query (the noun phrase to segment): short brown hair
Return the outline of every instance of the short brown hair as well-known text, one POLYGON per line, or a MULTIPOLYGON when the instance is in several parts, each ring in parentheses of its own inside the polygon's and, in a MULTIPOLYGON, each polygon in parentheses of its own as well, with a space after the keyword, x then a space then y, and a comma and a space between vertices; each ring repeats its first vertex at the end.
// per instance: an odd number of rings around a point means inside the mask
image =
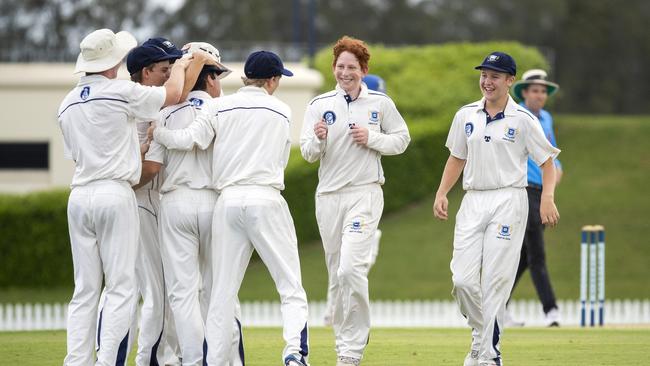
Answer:
POLYGON ((130 76, 131 80, 132 81, 138 83, 142 83, 143 77, 143 71, 145 68, 149 70, 150 71, 152 71, 156 63, 151 63, 153 64, 148 65, 134 73, 130 76))
POLYGON ((333 48, 333 56, 334 54, 333 66, 335 66, 338 59, 341 54, 345 51, 352 53, 357 59, 359 63, 362 70, 368 70, 368 65, 370 58, 370 54, 368 50, 367 45, 362 40, 356 39, 352 37, 346 36, 342 36, 336 43, 333 48))

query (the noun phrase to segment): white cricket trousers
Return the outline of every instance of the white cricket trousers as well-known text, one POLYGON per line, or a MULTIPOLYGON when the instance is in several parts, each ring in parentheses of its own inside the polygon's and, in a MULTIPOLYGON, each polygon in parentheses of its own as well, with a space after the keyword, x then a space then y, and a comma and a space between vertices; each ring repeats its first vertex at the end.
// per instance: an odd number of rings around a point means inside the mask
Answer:
POLYGON ((137 284, 143 301, 140 313, 140 320, 136 361, 136 366, 147 366, 164 362, 164 346, 166 334, 165 325, 171 315, 165 291, 163 267, 158 231, 158 219, 160 207, 160 195, 158 191, 145 188, 141 188, 135 192, 138 205, 140 224, 140 245, 136 269, 137 284))
POLYGON ((218 194, 214 190, 179 188, 162 195, 160 214, 160 233, 162 258, 165 271, 165 281, 181 352, 183 365, 203 365, 204 355, 205 327, 201 307, 201 292, 209 292, 212 276, 210 258, 212 235, 212 216, 218 194), (201 286, 206 286, 205 291, 201 290, 201 286))
POLYGON ((214 213, 213 226, 214 248, 213 246, 214 282, 207 322, 208 366, 222 366, 229 365, 227 358, 229 351, 237 294, 253 251, 255 249, 271 274, 281 299, 281 309, 283 321, 283 337, 286 343, 282 355, 282 359, 291 354, 298 355, 306 364, 308 356, 308 338, 307 319, 308 307, 306 295, 301 283, 301 271, 294 225, 287 205, 279 190, 265 186, 249 186, 231 186, 223 189, 217 201, 214 213))
POLYGON ((90 365, 105 366, 121 366, 126 364, 129 331, 136 294, 135 264, 138 246, 139 224, 135 194, 127 182, 113 181, 95 181, 83 186, 77 186, 72 189, 68 203, 68 221, 74 269, 75 290, 68 309, 67 330, 67 355, 64 361, 65 366, 86 366, 90 365), (105 302, 99 329, 97 329, 97 314, 103 278, 105 285, 105 302), (96 336, 99 344, 95 360, 93 353, 96 336))
POLYGON ((316 216, 323 244, 333 303, 332 325, 335 334, 337 355, 341 357, 349 357, 360 360, 369 339, 370 325, 370 308, 368 284, 368 274, 371 264, 371 253, 376 230, 382 214, 384 202, 381 186, 377 184, 370 184, 361 186, 347 187, 333 193, 316 195, 316 216))
POLYGON ((468 191, 463 198, 456 220, 453 248, 453 255, 450 266, 452 273, 453 289, 452 293, 458 302, 461 313, 467 318, 468 324, 472 329, 472 350, 479 350, 479 362, 492 361, 501 366, 500 338, 503 331, 503 317, 505 313, 505 306, 510 294, 518 265, 528 214, 528 200, 525 188, 515 188, 510 187, 493 190, 479 191, 468 191))

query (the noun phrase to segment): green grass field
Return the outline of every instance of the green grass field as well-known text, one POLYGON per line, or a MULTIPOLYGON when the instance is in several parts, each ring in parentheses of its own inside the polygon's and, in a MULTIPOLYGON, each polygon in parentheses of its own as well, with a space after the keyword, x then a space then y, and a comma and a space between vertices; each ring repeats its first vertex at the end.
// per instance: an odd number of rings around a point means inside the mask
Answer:
MULTIPOLYGON (((505 365, 537 366, 560 365, 567 366, 590 365, 641 365, 647 362, 650 351, 650 331, 646 329, 601 329, 534 328, 506 330, 502 347, 505 365)), ((363 366, 423 366, 460 365, 468 349, 470 333, 468 329, 374 329, 363 362, 363 366)), ((47 332, 0 333, 0 350, 3 365, 30 366, 60 365, 65 355, 65 331, 47 332)), ((280 328, 247 328, 245 332, 246 365, 251 366, 280 365, 283 345, 280 328)), ((335 366, 335 354, 333 350, 333 336, 330 329, 313 327, 310 331, 310 363, 314 366, 335 366)), ((130 358, 133 365, 133 351, 130 358)))
MULTIPOLYGON (((650 145, 646 141, 650 133, 650 116, 637 117, 589 116, 557 116, 556 123, 559 145, 563 150, 560 156, 565 172, 563 180, 556 192, 556 201, 561 214, 560 226, 546 231, 547 262, 557 297, 561 299, 577 299, 579 294, 579 242, 581 226, 587 224, 604 224, 607 232, 607 299, 650 298, 650 287, 648 263, 650 259, 650 222, 648 212, 650 197, 646 189, 650 171, 650 145)), ((384 233, 378 259, 370 274, 371 297, 375 299, 449 299, 451 287, 449 266, 454 221, 440 222, 433 219, 431 212, 432 197, 436 187, 431 187, 432 195, 413 205, 382 219, 380 226, 384 233)), ((321 243, 299 243, 304 285, 311 300, 325 299, 326 273, 321 243)), ((254 260, 248 269, 240 295, 242 301, 277 299, 275 287, 262 263, 254 260)), ((68 302, 72 292, 72 288, 53 288, 49 289, 0 289, 0 303, 15 302, 68 302)), ((535 291, 527 274, 515 294, 515 298, 536 298, 535 291)), ((450 213, 453 218, 463 194, 458 187, 450 195, 450 213)))

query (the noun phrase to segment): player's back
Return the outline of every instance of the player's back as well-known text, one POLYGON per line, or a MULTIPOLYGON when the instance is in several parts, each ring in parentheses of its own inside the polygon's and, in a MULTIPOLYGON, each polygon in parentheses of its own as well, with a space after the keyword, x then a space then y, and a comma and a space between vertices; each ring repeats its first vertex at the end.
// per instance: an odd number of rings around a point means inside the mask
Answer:
POLYGON ((291 112, 287 105, 261 88, 250 86, 241 89, 236 93, 219 99, 219 112, 215 128, 216 137, 214 148, 214 176, 218 191, 230 185, 258 185, 271 186, 280 190, 284 189, 284 169, 288 161, 290 149, 290 124, 291 112))
POLYGON ((65 156, 75 161, 75 172, 71 186, 83 185, 95 180, 118 180, 127 181, 131 184, 136 184, 139 179, 141 164, 135 121, 142 120, 155 115, 165 99, 164 89, 160 88, 143 87, 129 81, 108 79, 100 75, 83 76, 78 84, 63 100, 58 113, 58 121, 64 137, 65 156))

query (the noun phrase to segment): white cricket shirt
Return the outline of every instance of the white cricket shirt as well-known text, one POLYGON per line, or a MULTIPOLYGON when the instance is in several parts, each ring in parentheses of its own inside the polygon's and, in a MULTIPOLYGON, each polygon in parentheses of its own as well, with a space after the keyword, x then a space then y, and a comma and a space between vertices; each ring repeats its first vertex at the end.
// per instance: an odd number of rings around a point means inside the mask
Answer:
MULTIPOLYGON (((168 149, 153 140, 144 159, 164 164, 163 176, 160 191, 164 193, 172 191, 180 187, 195 189, 212 189, 212 144, 208 145, 207 149, 203 150, 196 147, 188 151, 168 149)), ((191 91, 188 96, 188 101, 164 108, 160 113, 157 125, 173 130, 182 129, 190 125, 203 110, 214 111, 216 102, 206 91, 191 91), (208 107, 209 103, 213 105, 208 107)))
POLYGON ((310 102, 305 113, 300 142, 302 156, 309 162, 314 162, 320 158, 318 194, 333 192, 345 187, 363 185, 373 183, 383 184, 385 180, 380 160, 381 155, 394 155, 402 153, 410 143, 410 135, 406 124, 393 102, 386 94, 370 90, 362 82, 362 89, 357 99, 351 100, 348 94, 337 85, 336 89, 316 97, 310 102), (367 146, 359 146, 349 134, 351 123, 368 129, 369 133, 367 146), (314 125, 322 119, 326 121, 328 128, 327 139, 321 140, 314 134, 314 125))
POLYGON ((166 92, 164 87, 151 87, 124 80, 112 80, 100 75, 81 76, 79 83, 64 99, 58 111, 58 121, 64 137, 64 156, 75 161, 75 170, 71 186, 81 186, 97 180, 113 180, 126 181, 133 185, 138 183, 141 172, 140 148, 136 128, 136 122, 155 120, 165 100, 166 92))
POLYGON ((155 129, 154 136, 155 140, 171 149, 189 149, 196 145, 203 149, 207 148, 214 137, 212 174, 214 187, 220 191, 229 186, 238 185, 255 185, 270 186, 280 190, 284 190, 284 170, 288 161, 290 150, 290 124, 291 112, 289 106, 277 98, 267 93, 265 89, 253 86, 247 86, 240 89, 234 94, 218 98, 218 110, 204 112, 187 128, 180 130, 172 130, 164 127, 155 129))
POLYGON ((557 157, 560 150, 552 146, 546 138, 538 119, 516 103, 510 96, 504 110, 488 122, 487 115, 484 109, 485 102, 484 98, 474 103, 464 106, 456 113, 446 142, 446 146, 454 157, 466 160, 463 175, 463 190, 490 190, 508 187, 522 188, 527 186, 527 161, 529 156, 539 165, 543 164, 547 159, 557 157))

